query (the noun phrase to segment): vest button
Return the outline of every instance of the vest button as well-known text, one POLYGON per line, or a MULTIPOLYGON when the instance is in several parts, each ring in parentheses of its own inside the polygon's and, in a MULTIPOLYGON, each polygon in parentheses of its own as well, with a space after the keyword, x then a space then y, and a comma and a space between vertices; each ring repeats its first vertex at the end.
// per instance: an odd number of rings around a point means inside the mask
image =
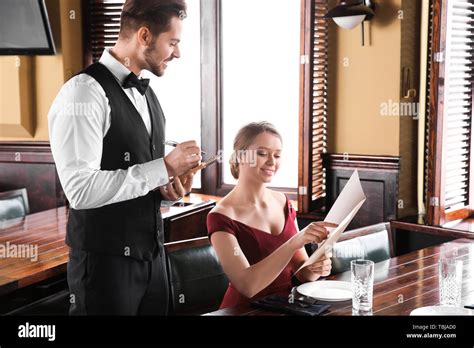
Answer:
POLYGON ((157 150, 156 149, 156 147, 153 143, 153 151, 157 150))

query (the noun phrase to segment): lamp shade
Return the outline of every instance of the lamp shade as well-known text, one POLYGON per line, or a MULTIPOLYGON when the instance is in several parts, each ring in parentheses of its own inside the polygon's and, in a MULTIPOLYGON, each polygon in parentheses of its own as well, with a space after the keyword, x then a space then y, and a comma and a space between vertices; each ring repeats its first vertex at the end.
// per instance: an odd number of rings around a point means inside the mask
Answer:
POLYGON ((333 19, 336 24, 340 27, 344 28, 345 29, 352 29, 354 28, 363 22, 366 16, 364 15, 359 15, 355 16, 335 17, 333 19))
POLYGON ((331 18, 341 27, 348 29, 352 29, 365 20, 370 20, 375 14, 374 10, 371 7, 367 6, 365 0, 341 0, 339 4, 327 13, 324 18, 331 18))

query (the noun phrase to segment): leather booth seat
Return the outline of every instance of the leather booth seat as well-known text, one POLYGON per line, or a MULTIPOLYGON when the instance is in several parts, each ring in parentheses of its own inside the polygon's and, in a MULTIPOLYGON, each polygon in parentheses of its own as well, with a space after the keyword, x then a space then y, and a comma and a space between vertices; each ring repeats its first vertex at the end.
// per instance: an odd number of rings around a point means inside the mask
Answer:
POLYGON ((332 269, 331 274, 335 274, 344 272, 350 270, 350 261, 358 259, 366 259, 374 261, 375 263, 386 260, 394 256, 392 238, 389 223, 382 223, 350 231, 344 232, 338 242, 333 246, 332 253, 332 269))
POLYGON ((228 279, 221 266, 213 248, 210 244, 208 238, 205 237, 192 240, 166 244, 169 274, 170 292, 170 314, 183 315, 201 314, 215 310, 219 307, 228 286, 228 279))
POLYGON ((19 218, 23 217, 29 214, 29 207, 26 189, 18 189, 18 190, 3 192, 0 193, 0 221, 2 221, 19 218))

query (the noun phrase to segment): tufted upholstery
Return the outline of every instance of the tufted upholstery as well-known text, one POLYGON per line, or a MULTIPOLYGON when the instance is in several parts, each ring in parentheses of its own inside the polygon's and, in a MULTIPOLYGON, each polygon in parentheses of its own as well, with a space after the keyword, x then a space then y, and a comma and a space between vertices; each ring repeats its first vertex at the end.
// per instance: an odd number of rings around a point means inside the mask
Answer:
POLYGON ((207 237, 197 239, 165 244, 167 252, 167 259, 169 271, 170 295, 170 314, 200 314, 214 310, 218 308, 228 286, 228 280, 207 237))
POLYGON ((368 259, 377 262, 387 260, 393 256, 393 248, 390 227, 389 223, 382 223, 351 231, 345 232, 339 240, 333 247, 332 252, 332 274, 341 273, 350 270, 350 261, 357 259, 368 259))
POLYGON ((27 192, 25 188, 17 190, 4 192, 0 192, 0 221, 3 221, 23 217, 29 214, 29 206, 27 196, 27 192))

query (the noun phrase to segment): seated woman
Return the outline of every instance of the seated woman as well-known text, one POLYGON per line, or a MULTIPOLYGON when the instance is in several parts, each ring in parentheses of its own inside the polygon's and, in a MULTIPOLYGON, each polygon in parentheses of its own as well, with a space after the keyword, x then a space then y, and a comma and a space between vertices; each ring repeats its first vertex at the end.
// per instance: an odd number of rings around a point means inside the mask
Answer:
MULTIPOLYGON (((291 289, 291 277, 308 258, 304 245, 308 243, 318 243, 327 238, 328 232, 326 227, 337 227, 332 223, 314 222, 299 233, 296 221, 296 213, 287 197, 283 194, 266 188, 266 184, 270 183, 280 166, 282 146, 282 138, 273 125, 266 122, 248 124, 239 131, 234 142, 234 153, 230 161, 232 174, 238 181, 234 189, 218 203, 208 216, 207 225, 210 239, 230 283, 220 307, 224 308, 248 302, 253 298, 291 289)), ((295 275, 301 282, 316 281, 319 277, 329 275, 331 268, 330 255, 325 255, 316 262, 304 268, 295 275)))

